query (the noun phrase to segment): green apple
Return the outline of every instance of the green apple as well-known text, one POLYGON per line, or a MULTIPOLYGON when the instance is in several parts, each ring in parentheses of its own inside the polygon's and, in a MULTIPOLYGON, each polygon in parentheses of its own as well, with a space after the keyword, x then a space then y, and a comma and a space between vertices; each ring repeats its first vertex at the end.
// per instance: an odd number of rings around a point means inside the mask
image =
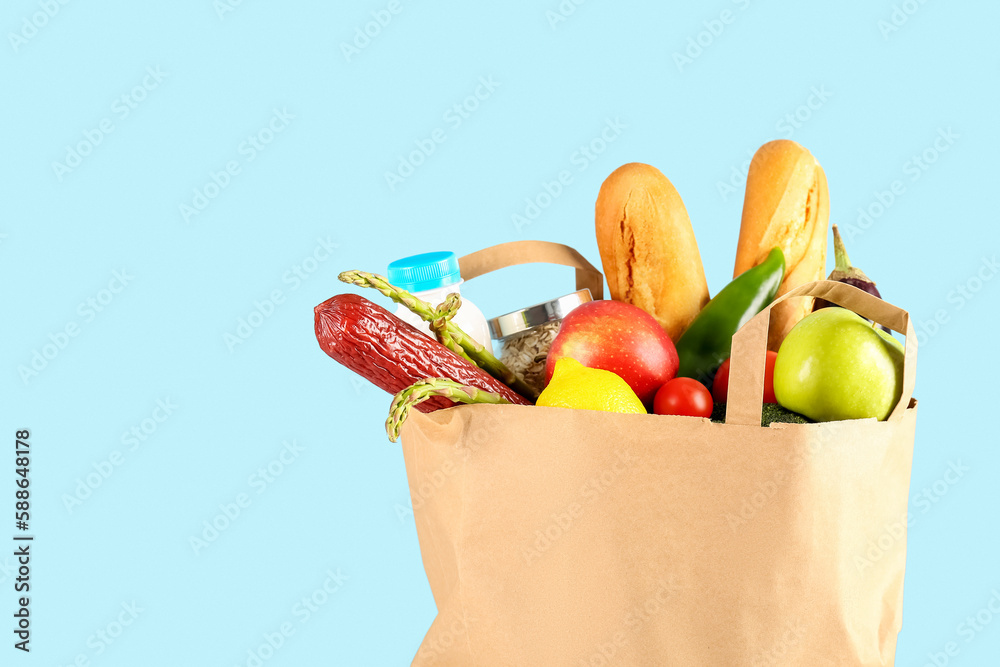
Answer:
POLYGON ((898 402, 902 392, 903 346, 899 341, 851 311, 839 307, 819 310, 800 321, 789 333, 780 347, 774 370, 774 391, 779 405, 819 422, 869 418, 885 420, 898 402))

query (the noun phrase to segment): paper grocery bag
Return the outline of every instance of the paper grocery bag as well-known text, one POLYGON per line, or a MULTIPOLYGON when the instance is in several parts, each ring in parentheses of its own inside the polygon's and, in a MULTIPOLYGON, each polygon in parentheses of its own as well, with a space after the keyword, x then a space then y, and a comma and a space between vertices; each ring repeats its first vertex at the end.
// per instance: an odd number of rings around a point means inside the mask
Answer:
POLYGON ((403 429, 403 448, 422 559, 439 612, 411 664, 472 667, 637 665, 720 666, 795 665, 814 667, 892 665, 901 619, 906 539, 906 513, 917 404, 912 400, 917 342, 906 313, 855 288, 825 281, 801 287, 784 297, 817 296, 846 307, 907 335, 903 398, 889 419, 759 426, 769 310, 762 312, 734 337, 727 424, 697 418, 620 414, 531 406, 464 405, 428 414, 413 412, 403 429))

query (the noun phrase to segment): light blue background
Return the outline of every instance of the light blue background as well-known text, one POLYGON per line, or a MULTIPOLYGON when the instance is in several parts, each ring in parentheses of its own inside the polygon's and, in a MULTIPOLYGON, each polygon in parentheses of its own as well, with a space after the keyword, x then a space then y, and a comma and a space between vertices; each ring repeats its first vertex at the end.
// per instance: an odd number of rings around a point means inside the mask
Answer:
MULTIPOLYGON (((0 335, 3 351, 0 433, 11 443, 17 427, 32 431, 33 639, 30 657, 11 649, 12 559, 0 557, 1 664, 69 665, 81 654, 94 665, 246 665, 247 653, 287 621, 295 630, 266 665, 407 665, 436 612, 420 561, 400 449, 386 442, 382 427, 389 396, 362 383, 321 353, 312 334, 312 307, 344 289, 335 276, 350 267, 380 271, 396 256, 444 248, 463 253, 510 240, 533 238, 569 243, 597 263, 592 209, 600 182, 629 160, 653 163, 677 185, 693 220, 713 294, 731 278, 744 184, 741 166, 761 142, 787 136, 810 147, 829 175, 833 220, 849 228, 851 257, 877 281, 884 295, 923 322, 948 319, 922 346, 917 394, 922 402, 914 465, 904 623, 896 664, 918 666, 954 640, 962 651, 949 664, 992 665, 1000 654, 1000 617, 965 641, 957 627, 1000 590, 998 454, 994 422, 998 281, 988 281, 965 303, 954 295, 996 252, 998 3, 908 1, 906 23, 883 35, 893 2, 585 2, 562 22, 549 22, 559 0, 531 3, 408 2, 366 47, 348 59, 341 50, 388 2, 284 3, 247 0, 222 14, 211 1, 49 3, 53 17, 21 44, 10 41, 40 9, 39 0, 8 0, 1 15, 2 175, 0 182, 0 335), (447 139, 409 178, 391 190, 383 174, 440 127, 447 139), (563 169, 574 181, 529 225, 519 230, 511 219, 563 169), (196 554, 189 540, 242 492, 252 500, 224 532, 196 554), (185 221, 179 208, 232 160, 240 170, 201 213, 185 221), (106 118, 114 129, 61 180, 52 166, 106 118), (117 450, 123 461, 83 503, 67 510, 64 498, 117 450), (277 289, 281 301, 245 341, 231 349, 225 338, 277 289), (252 161, 241 143, 267 126, 276 108, 295 116, 252 161), (71 322, 80 327, 39 373, 23 381, 19 371, 71 322), (134 451, 122 438, 167 399, 178 407, 134 451), (304 623, 294 605, 323 586, 328 570, 348 578, 304 623), (481 76, 500 84, 460 126, 444 114, 475 91, 481 76), (732 21, 685 67, 673 58, 725 11, 732 21), (605 152, 581 164, 577 150, 599 135, 608 118, 626 126, 605 152), (286 439, 303 448, 264 489, 250 477, 278 456, 286 439), (116 102, 158 67, 166 76, 124 118, 116 102), (912 162, 948 127, 958 138, 915 180, 912 162), (143 611, 109 646, 97 638, 133 600, 143 611), (872 207, 896 179, 905 190, 863 230, 857 209, 872 207), (133 277, 118 294, 101 293, 122 269, 133 277), (312 263, 320 237, 338 246, 326 261, 312 263), (954 461, 970 468, 954 485, 942 481, 954 461), (918 504, 918 495, 937 484, 944 497, 918 504), (85 300, 112 297, 91 319, 85 300), (815 87, 828 99, 802 110, 815 87), (723 196, 719 184, 732 178, 737 192, 723 196), (296 266, 316 269, 303 280, 292 273, 296 266), (799 128, 781 121, 799 111, 799 128)), ((525 266, 467 284, 464 294, 493 315, 571 290, 572 271, 525 266)), ((5 472, 0 507, 13 505, 10 472, 5 472)), ((12 444, 1 465, 13 468, 12 444)))

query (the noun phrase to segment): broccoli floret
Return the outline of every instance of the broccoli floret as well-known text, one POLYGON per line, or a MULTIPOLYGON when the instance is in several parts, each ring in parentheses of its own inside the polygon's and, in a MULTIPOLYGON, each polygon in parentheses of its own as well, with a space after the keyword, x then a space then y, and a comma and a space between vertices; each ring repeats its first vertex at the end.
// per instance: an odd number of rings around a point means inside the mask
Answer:
POLYGON ((802 415, 788 410, 777 404, 769 403, 763 405, 762 418, 762 426, 766 427, 775 422, 784 423, 797 423, 801 424, 813 422, 802 415))
MULTIPOLYGON (((773 423, 813 423, 811 420, 797 413, 788 410, 777 404, 768 403, 763 405, 761 426, 766 427, 773 423)), ((722 403, 715 403, 711 420, 717 423, 724 423, 726 412, 726 404, 722 403)))

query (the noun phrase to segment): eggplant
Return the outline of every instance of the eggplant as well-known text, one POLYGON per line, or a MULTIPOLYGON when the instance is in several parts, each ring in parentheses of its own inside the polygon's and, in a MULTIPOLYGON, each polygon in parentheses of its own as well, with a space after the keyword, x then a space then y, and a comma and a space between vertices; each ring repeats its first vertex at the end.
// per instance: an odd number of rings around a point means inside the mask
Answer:
MULTIPOLYGON (((875 283, 860 269, 852 265, 838 227, 834 223, 833 228, 836 267, 829 276, 828 280, 844 283, 860 289, 881 299, 881 295, 875 283)), ((822 299, 816 298, 813 312, 828 307, 835 307, 836 305, 822 299)), ((891 330, 883 326, 884 331, 891 333, 891 330)))

